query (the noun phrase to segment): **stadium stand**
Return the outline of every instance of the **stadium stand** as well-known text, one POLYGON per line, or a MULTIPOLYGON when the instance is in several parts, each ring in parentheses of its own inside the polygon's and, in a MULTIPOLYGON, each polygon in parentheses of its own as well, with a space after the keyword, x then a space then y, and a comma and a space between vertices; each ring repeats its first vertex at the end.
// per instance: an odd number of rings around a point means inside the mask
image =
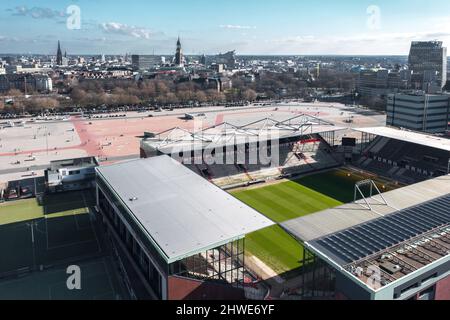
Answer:
MULTIPOLYGON (((213 182, 220 186, 225 186, 258 181, 263 181, 269 179, 273 179, 285 175, 291 175, 300 174, 317 171, 327 168, 334 167, 339 165, 338 161, 332 157, 329 146, 321 139, 319 135, 309 136, 310 135, 300 138, 297 142, 290 142, 279 146, 279 166, 274 166, 271 164, 255 163, 250 161, 251 157, 248 151, 245 154, 245 163, 236 163, 233 165, 228 165, 220 164, 209 166, 213 182)), ((264 155, 268 150, 258 150, 264 155)))
POLYGON ((408 183, 412 183, 447 174, 448 163, 450 156, 448 151, 417 144, 387 138, 379 136, 373 140, 364 151, 362 157, 356 161, 357 165, 369 171, 396 179, 408 183))
POLYGON ((191 170, 221 187, 233 187, 301 174, 339 166, 343 162, 334 155, 334 132, 343 129, 321 119, 305 115, 300 115, 283 121, 277 121, 269 118, 259 120, 240 127, 226 122, 218 125, 195 132, 190 132, 182 129, 176 128, 159 133, 147 133, 145 138, 141 142, 141 155, 144 159, 164 154, 169 155, 185 165, 191 170))

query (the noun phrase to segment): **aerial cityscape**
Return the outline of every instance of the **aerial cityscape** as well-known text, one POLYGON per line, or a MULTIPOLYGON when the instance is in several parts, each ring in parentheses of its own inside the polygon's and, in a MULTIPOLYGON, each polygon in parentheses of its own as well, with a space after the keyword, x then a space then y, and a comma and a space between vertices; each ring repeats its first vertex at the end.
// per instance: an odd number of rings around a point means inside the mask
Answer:
MULTIPOLYGON (((215 2, 200 0, 165 3, 154 1, 57 1, 5 0, 0 6, 0 300, 109 300, 242 301, 242 305, 253 302, 357 300, 450 300, 450 67, 447 49, 450 43, 450 2, 437 0, 432 7, 424 1, 336 1, 252 0, 215 2)), ((177 315, 210 315, 219 312, 206 306, 193 309, 184 306, 177 315)), ((273 310, 262 303, 260 312, 268 317, 273 310)))

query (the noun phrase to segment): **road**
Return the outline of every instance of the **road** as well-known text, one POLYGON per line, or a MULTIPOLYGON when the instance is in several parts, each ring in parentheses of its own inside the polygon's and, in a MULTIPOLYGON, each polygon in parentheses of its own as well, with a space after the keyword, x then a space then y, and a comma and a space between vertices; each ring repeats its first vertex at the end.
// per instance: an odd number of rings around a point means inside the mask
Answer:
MULTIPOLYGON (((0 170, 0 175, 8 174, 21 173, 30 173, 34 171, 35 172, 48 169, 50 167, 50 163, 47 163, 49 164, 34 166, 30 166, 28 171, 26 167, 16 168, 6 169, 0 170)), ((108 162, 121 161, 131 160, 140 158, 139 154, 132 155, 117 157, 112 157, 104 160, 108 162)))

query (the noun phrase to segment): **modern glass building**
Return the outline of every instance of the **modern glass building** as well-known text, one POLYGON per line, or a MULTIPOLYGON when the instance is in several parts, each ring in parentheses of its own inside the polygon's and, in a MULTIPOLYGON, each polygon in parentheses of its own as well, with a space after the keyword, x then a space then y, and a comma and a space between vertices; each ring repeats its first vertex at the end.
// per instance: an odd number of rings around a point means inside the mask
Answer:
POLYGON ((161 56, 155 55, 132 55, 132 63, 133 69, 138 70, 147 70, 147 71, 153 68, 162 64, 162 60, 161 56))
POLYGON ((435 85, 441 89, 446 85, 447 77, 447 48, 443 46, 443 42, 439 41, 434 41, 424 42, 418 41, 412 43, 409 56, 409 69, 413 71, 413 89, 429 90, 426 88, 435 85))

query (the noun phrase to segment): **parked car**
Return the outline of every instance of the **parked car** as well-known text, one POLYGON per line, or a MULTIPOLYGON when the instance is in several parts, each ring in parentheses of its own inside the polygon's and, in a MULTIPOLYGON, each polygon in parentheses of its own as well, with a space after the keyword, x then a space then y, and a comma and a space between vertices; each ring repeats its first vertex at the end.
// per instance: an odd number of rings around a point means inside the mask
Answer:
POLYGON ((30 188, 26 187, 20 187, 20 197, 23 198, 28 198, 33 197, 33 193, 30 188))
POLYGON ((7 199, 5 200, 14 200, 19 198, 19 196, 16 189, 14 188, 12 189, 7 190, 5 198, 7 199))

